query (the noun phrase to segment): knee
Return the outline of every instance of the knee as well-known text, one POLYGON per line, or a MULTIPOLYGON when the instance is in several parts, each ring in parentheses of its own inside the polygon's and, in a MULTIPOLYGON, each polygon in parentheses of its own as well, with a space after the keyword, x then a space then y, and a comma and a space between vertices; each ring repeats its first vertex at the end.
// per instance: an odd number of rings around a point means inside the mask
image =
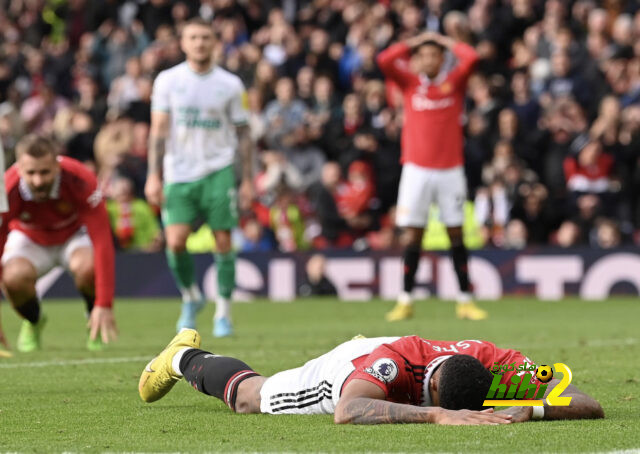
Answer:
POLYGON ((2 276, 2 283, 10 295, 21 293, 33 293, 35 290, 35 285, 37 278, 37 274, 34 268, 29 264, 23 264, 10 264, 4 268, 2 276))
POLYGON ((216 251, 221 254, 225 254, 231 251, 232 246, 231 241, 231 237, 230 232, 223 231, 225 232, 216 232, 215 235, 216 247, 216 251))
POLYGON ((406 230, 402 233, 401 240, 401 245, 406 248, 413 247, 421 247, 423 232, 417 232, 412 229, 410 230, 406 230))
POLYGON ((86 291, 93 289, 94 285, 94 270, 92 264, 86 264, 71 271, 77 288, 81 290, 86 291))
POLYGON ((167 235, 166 242, 168 250, 174 253, 183 253, 186 249, 186 244, 187 236, 176 234, 171 235, 167 235))
POLYGON ((252 377, 242 382, 238 387, 237 395, 234 407, 235 407, 234 411, 237 413, 246 414, 252 414, 261 413, 260 405, 261 399, 260 390, 266 378, 261 376, 255 376, 257 377, 252 377))
POLYGON ((458 247, 463 245, 463 238, 462 229, 460 228, 452 228, 454 229, 449 229, 448 233, 452 247, 458 247))

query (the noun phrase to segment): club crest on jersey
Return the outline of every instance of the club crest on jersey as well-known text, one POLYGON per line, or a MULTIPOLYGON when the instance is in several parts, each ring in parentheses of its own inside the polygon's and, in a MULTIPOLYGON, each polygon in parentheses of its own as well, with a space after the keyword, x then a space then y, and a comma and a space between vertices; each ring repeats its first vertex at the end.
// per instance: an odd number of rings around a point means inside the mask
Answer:
POLYGON ((447 94, 451 93, 453 88, 451 83, 447 81, 445 81, 440 87, 440 89, 441 93, 446 95, 447 94))
POLYGON ((397 377, 398 373, 398 367, 396 363, 392 359, 388 358, 382 358, 374 362, 372 366, 365 369, 365 372, 369 374, 379 380, 385 383, 390 383, 394 381, 397 377))
POLYGON ((73 209, 73 207, 69 202, 62 200, 58 202, 56 207, 58 211, 62 214, 69 214, 73 209))
POLYGON ((25 222, 30 220, 31 218, 31 214, 28 212, 22 212, 19 217, 21 221, 25 221, 25 222))

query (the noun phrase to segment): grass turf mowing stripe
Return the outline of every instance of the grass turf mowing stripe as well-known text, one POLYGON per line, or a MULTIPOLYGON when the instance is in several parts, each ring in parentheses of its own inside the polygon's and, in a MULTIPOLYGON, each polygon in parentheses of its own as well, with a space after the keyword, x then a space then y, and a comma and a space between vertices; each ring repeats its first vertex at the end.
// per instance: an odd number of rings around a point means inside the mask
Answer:
POLYGON ((46 361, 36 362, 27 362, 11 364, 0 364, 0 369, 12 369, 24 367, 32 368, 37 367, 62 366, 77 365, 107 364, 114 363, 123 363, 143 361, 147 361, 151 358, 147 356, 138 356, 136 357, 106 358, 91 358, 75 360, 46 361))

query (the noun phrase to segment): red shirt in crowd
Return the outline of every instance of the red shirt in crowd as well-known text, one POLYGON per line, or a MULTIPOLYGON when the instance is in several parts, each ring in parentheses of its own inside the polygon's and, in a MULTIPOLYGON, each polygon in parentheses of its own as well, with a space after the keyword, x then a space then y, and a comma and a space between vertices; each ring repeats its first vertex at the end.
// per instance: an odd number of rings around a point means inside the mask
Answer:
POLYGON ((402 134, 402 163, 411 163, 425 168, 444 169, 456 167, 463 164, 463 137, 462 118, 467 80, 478 58, 477 54, 471 46, 460 42, 455 45, 452 50, 459 62, 450 72, 443 72, 431 81, 426 76, 416 74, 410 71, 408 61, 410 49, 405 43, 401 42, 391 46, 378 55, 378 64, 385 76, 398 84, 403 93, 404 101, 404 124, 402 134))
POLYGON ((612 171, 614 163, 613 157, 609 154, 601 153, 595 158, 595 162, 589 166, 582 166, 577 157, 566 157, 563 163, 567 187, 570 191, 594 193, 598 193, 607 192, 610 187, 610 175, 612 171))
MULTIPOLYGON (((432 405, 428 390, 428 382, 435 368, 452 355, 466 354, 475 357, 490 371, 494 364, 504 365, 515 363, 516 368, 523 363, 532 364, 530 360, 517 350, 499 348, 490 342, 477 340, 447 341, 428 340, 417 336, 407 336, 390 343, 379 346, 369 354, 353 360, 355 370, 344 383, 343 387, 353 379, 362 379, 375 384, 383 390, 388 401, 414 405, 428 406, 432 405)), ((500 383, 510 383, 511 376, 525 372, 514 371, 504 373, 500 383)), ((529 372, 534 376, 536 372, 529 372)))
POLYGON ((0 227, 0 257, 3 252, 9 230, 17 230, 22 232, 34 242, 43 246, 54 246, 63 244, 84 225, 92 241, 94 254, 96 306, 111 307, 114 294, 114 248, 107 211, 94 174, 80 162, 67 157, 58 157, 60 172, 54 184, 48 200, 41 202, 34 202, 29 187, 20 177, 15 164, 5 172, 5 181, 10 210, 2 215, 2 223, 0 227))

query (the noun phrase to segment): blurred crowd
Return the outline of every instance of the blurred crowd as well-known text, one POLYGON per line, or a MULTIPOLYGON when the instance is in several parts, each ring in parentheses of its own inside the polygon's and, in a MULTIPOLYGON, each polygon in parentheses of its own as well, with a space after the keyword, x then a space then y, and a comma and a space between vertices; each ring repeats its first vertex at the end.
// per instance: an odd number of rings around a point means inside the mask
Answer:
POLYGON ((122 249, 159 250, 163 244, 156 211, 141 200, 145 178, 152 84, 157 73, 182 61, 178 34, 186 20, 197 15, 211 21, 217 36, 215 62, 242 77, 248 91, 251 133, 257 144, 256 181, 258 200, 244 216, 234 237, 238 250, 296 250, 333 247, 384 249, 398 245, 393 216, 401 167, 399 162, 403 99, 395 85, 385 81, 376 63, 376 54, 392 42, 410 37, 425 29, 436 30, 475 46, 481 61, 469 81, 465 130, 466 171, 473 208, 465 224, 475 225, 486 246, 518 249, 533 245, 612 247, 640 241, 640 19, 640 3, 632 0, 284 0, 280 1, 236 0, 0 0, 0 136, 9 164, 15 144, 26 131, 52 135, 66 153, 94 169, 108 198, 115 238, 122 249))

